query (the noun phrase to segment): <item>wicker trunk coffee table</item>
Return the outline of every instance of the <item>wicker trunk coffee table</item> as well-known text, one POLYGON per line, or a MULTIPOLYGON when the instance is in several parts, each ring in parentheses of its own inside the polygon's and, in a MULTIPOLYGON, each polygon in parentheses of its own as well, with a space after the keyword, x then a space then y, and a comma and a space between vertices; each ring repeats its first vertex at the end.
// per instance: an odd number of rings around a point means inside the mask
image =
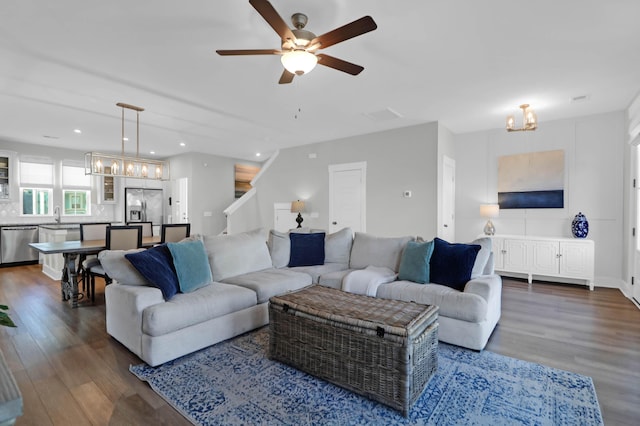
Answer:
POLYGON ((283 295, 270 298, 269 310, 270 322, 269 357, 382 403, 402 412, 406 417, 437 368, 437 317, 438 307, 358 295, 331 288, 316 285, 283 295))

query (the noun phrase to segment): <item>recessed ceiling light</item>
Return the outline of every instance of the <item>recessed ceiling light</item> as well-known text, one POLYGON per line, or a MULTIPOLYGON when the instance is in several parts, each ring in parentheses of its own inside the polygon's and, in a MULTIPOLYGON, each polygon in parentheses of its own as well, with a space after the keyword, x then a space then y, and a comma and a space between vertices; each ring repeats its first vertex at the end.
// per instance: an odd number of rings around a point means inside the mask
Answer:
POLYGON ((74 129, 74 133, 79 134, 80 134, 83 132, 79 129, 74 129))
POLYGON ((256 152, 256 157, 260 157, 261 155, 262 154, 258 152, 257 154, 256 152))
POLYGON ((150 154, 155 154, 155 151, 150 151, 150 154))
POLYGON ((127 141, 130 139, 126 137, 125 138, 124 136, 123 141, 127 141))
POLYGON ((180 142, 180 146, 184 147, 185 145, 186 147, 186 143, 182 142, 180 142))

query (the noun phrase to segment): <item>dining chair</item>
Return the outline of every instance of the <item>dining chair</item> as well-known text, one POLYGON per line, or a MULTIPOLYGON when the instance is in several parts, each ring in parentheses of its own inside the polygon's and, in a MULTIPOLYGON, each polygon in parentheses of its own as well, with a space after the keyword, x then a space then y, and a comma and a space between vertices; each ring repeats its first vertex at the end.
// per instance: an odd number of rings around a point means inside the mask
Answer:
MULTIPOLYGON (((142 246, 142 226, 136 225, 134 226, 110 226, 106 228, 105 250, 126 250, 138 248, 142 246)), ((89 285, 90 290, 88 292, 91 297, 92 303, 95 303, 95 277, 102 277, 105 281, 105 286, 111 283, 111 279, 106 273, 100 261, 89 267, 87 272, 90 280, 89 285)))
POLYGON ((127 222, 126 225, 129 226, 135 226, 139 225, 142 226, 142 236, 143 238, 148 237, 152 237, 153 235, 153 223, 151 222, 127 222))
POLYGON ((190 236, 190 223, 181 223, 179 224, 163 224, 161 227, 161 243, 172 242, 178 242, 181 240, 190 236))
MULTIPOLYGON (((104 240, 106 237, 106 228, 112 224, 109 222, 95 222, 91 223, 80 223, 80 241, 91 240, 104 240)), ((77 274, 81 277, 82 283, 83 291, 88 291, 88 276, 87 271, 91 266, 99 263, 96 255, 87 255, 81 254, 78 264, 78 269, 77 274)), ((87 294, 88 298, 91 294, 87 294)))

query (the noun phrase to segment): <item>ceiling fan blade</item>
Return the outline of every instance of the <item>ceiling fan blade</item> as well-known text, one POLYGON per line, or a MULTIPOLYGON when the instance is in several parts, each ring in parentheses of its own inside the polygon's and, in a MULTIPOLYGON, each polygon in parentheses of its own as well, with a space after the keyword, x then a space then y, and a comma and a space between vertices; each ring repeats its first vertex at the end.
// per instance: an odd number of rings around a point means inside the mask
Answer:
POLYGON ((215 50, 218 54, 223 56, 232 55, 263 55, 278 54, 282 54, 281 50, 271 49, 246 49, 242 50, 215 50))
POLYGON ((249 2, 275 31, 281 38, 283 40, 289 39, 295 42, 296 38, 289 27, 268 0, 249 0, 249 2))
POLYGON ((318 60, 318 64, 322 65, 353 75, 357 75, 364 70, 364 67, 343 60, 324 54, 319 54, 315 56, 317 56, 318 60))
POLYGON ((295 75, 295 74, 292 73, 285 69, 284 69, 279 81, 279 84, 287 84, 292 82, 295 75))
POLYGON ((312 40, 308 45, 312 46, 319 43, 318 47, 323 49, 330 46, 352 38, 377 29, 377 25, 371 16, 366 16, 357 20, 319 36, 312 40))

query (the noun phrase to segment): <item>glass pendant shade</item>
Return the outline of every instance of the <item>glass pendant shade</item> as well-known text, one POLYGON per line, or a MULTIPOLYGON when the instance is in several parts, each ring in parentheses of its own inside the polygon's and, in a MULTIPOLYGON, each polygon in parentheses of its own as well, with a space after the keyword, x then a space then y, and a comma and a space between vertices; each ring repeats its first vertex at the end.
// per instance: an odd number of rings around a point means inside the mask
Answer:
POLYGON ((284 67, 290 72, 297 75, 305 74, 311 71, 316 65, 318 60, 316 55, 301 49, 299 50, 293 50, 282 55, 281 60, 284 67))

